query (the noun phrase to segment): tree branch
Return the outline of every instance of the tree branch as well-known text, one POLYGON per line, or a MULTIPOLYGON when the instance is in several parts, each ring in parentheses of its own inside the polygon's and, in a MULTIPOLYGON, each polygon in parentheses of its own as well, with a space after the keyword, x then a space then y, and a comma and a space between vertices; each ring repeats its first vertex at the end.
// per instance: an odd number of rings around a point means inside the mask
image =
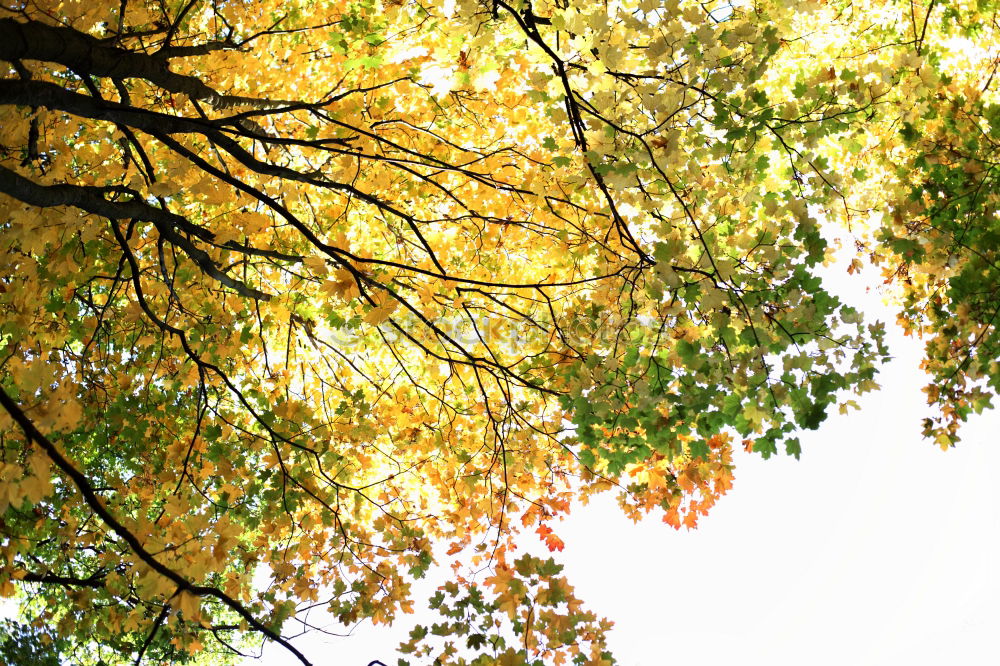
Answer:
POLYGON ((303 654, 288 641, 260 621, 242 604, 217 588, 194 584, 156 559, 142 544, 135 535, 122 524, 105 506, 84 474, 73 465, 46 436, 42 434, 19 406, 4 389, 0 388, 0 403, 23 430, 27 439, 36 443, 62 472, 67 475, 79 491, 88 507, 119 537, 124 541, 140 560, 157 573, 174 583, 179 589, 198 596, 214 597, 246 620, 250 627, 289 650, 304 666, 313 666, 303 654))
POLYGON ((67 27, 51 26, 35 21, 22 22, 11 18, 0 19, 0 60, 10 61, 25 59, 59 63, 76 72, 117 79, 142 78, 174 94, 184 94, 193 99, 202 100, 219 109, 243 105, 265 108, 284 105, 292 102, 220 94, 196 77, 170 72, 168 59, 108 45, 89 35, 67 27))
POLYGON ((178 233, 178 227, 205 240, 214 238, 214 234, 191 223, 181 216, 151 205, 141 200, 136 192, 124 187, 101 187, 64 184, 48 186, 40 185, 0 165, 0 191, 22 202, 39 207, 72 206, 88 212, 112 219, 139 219, 153 223, 162 236, 185 252, 206 274, 245 297, 260 300, 269 300, 271 296, 229 276, 220 269, 206 252, 178 233), (131 201, 111 201, 103 197, 109 193, 130 195, 134 197, 131 201))

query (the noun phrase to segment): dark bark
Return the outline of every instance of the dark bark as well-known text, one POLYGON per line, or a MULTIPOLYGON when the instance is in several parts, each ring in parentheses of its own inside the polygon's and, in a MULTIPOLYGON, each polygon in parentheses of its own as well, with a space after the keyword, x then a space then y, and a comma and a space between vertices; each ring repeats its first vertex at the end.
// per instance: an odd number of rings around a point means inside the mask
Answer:
POLYGON ((175 52, 169 50, 162 54, 150 54, 133 51, 105 43, 91 36, 68 27, 46 25, 36 21, 21 22, 11 18, 0 19, 0 60, 11 62, 19 60, 36 60, 61 64, 77 74, 118 79, 139 78, 144 79, 169 92, 186 95, 193 99, 202 100, 217 108, 225 108, 240 105, 263 107, 281 106, 287 102, 220 94, 197 78, 170 72, 168 56, 175 52))
POLYGON ((232 278, 221 270, 205 251, 195 246, 193 242, 178 233, 179 228, 188 231, 198 228, 183 217, 149 204, 139 199, 137 194, 123 187, 100 187, 62 184, 47 186, 40 185, 0 165, 0 191, 24 203, 39 207, 70 206, 111 219, 139 219, 153 223, 164 238, 185 252, 206 274, 245 297, 263 300, 269 300, 271 296, 232 278), (105 198, 107 194, 130 195, 137 197, 129 201, 113 201, 105 198))

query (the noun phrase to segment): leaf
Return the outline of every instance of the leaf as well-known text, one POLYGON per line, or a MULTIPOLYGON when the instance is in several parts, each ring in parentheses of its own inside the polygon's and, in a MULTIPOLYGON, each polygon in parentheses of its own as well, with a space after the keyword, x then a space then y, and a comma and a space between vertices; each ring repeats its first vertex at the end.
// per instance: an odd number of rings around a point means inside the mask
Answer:
MULTIPOLYGON (((0 129, 0 352, 0 513, 10 542, 33 546, 5 553, 9 570, 80 578, 72 586, 31 584, 31 607, 47 609, 35 624, 69 653, 129 661, 138 645, 149 663, 212 660, 202 625, 223 626, 230 645, 270 639, 320 602, 343 624, 396 622, 419 602, 416 583, 438 559, 456 572, 429 600, 440 620, 406 642, 413 663, 605 663, 607 624, 585 611, 556 563, 517 551, 531 528, 551 552, 569 550, 550 526, 578 504, 612 491, 626 516, 693 528, 733 486, 734 448, 798 456, 835 405, 845 412, 877 387, 877 369, 892 353, 892 335, 823 288, 838 237, 850 279, 895 295, 898 323, 924 340, 928 406, 920 424, 928 440, 950 449, 969 416, 991 408, 1000 389, 1000 344, 994 295, 1000 282, 997 153, 1000 113, 991 84, 997 46, 988 5, 889 13, 883 5, 766 3, 714 13, 690 1, 520 7, 515 21, 470 3, 263 2, 147 4, 20 3, 18 17, 0 19, 0 43, 17 43, 24 71, 4 83, 0 129), (915 41, 912 15, 929 16, 915 41), (487 568, 479 585, 459 573, 487 568)), ((1 583, 14 595, 28 575, 1 583)))
POLYGON ((179 611, 183 615, 186 620, 197 622, 201 615, 199 598, 186 590, 181 590, 177 595, 175 602, 179 611))
POLYGON ((389 299, 383 304, 371 309, 363 318, 366 323, 376 326, 386 321, 399 306, 399 302, 393 299, 389 299))

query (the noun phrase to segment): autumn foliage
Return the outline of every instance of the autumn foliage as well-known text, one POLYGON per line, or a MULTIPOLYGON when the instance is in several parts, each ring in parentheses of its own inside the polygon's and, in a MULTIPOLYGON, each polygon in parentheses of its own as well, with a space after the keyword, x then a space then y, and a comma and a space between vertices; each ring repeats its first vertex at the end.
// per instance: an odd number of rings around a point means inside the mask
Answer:
POLYGON ((497 0, 308 0, 60 2, 15 0, 0 7, 0 580, 0 594, 17 597, 30 630, 80 663, 222 663, 263 639, 277 642, 309 663, 286 637, 309 608, 320 607, 342 622, 399 622, 416 604, 410 586, 435 564, 454 566, 454 576, 429 602, 444 618, 434 631, 418 626, 401 650, 413 663, 610 664, 605 621, 583 606, 555 561, 518 552, 519 536, 533 534, 559 553, 558 518, 596 493, 613 492, 630 518, 655 513, 674 528, 692 527, 733 484, 733 448, 800 455, 799 432, 815 428, 850 395, 875 389, 884 328, 829 293, 817 273, 836 241, 858 249, 848 272, 874 264, 897 299, 901 324, 926 340, 927 437, 951 447, 968 415, 987 408, 1000 387, 997 148, 1000 131, 994 3, 808 0, 803 2, 708 3, 650 0, 580 3, 497 0))

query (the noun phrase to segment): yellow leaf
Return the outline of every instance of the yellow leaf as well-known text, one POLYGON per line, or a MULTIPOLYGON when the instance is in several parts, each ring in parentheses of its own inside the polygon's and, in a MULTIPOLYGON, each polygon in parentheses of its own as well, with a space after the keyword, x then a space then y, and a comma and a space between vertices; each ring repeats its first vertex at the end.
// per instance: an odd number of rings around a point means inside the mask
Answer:
POLYGON ((384 322, 397 308, 399 304, 395 299, 390 299, 384 304, 374 308, 364 316, 364 321, 372 325, 376 326, 384 322))
POLYGON ((200 618, 201 614, 200 609, 200 598, 186 590, 183 590, 178 593, 174 603, 186 620, 197 622, 200 618))
POLYGON ((172 184, 166 181, 161 180, 152 184, 148 189, 149 194, 155 197, 166 197, 175 194, 178 190, 178 188, 172 184))

